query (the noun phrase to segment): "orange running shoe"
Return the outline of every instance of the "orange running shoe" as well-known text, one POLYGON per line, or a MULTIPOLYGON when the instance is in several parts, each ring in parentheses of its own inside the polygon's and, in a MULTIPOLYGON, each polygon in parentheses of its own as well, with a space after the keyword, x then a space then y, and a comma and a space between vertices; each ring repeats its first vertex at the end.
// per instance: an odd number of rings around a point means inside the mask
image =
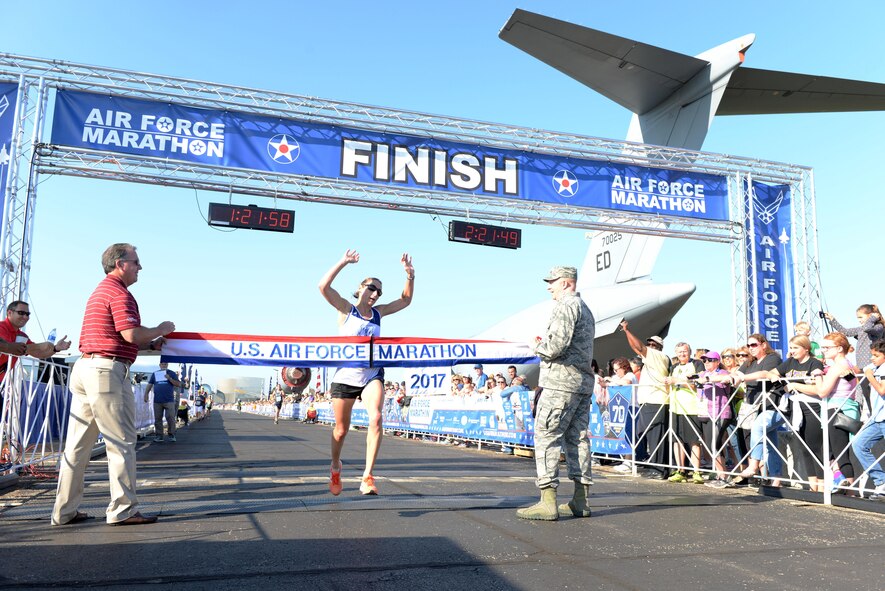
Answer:
POLYGON ((329 490, 332 495, 337 496, 341 493, 343 487, 341 481, 341 470, 343 467, 343 463, 341 463, 338 472, 330 468, 330 475, 329 490))
POLYGON ((375 484, 374 476, 370 475, 362 479, 360 487, 360 491, 362 495, 378 495, 378 490, 375 484))

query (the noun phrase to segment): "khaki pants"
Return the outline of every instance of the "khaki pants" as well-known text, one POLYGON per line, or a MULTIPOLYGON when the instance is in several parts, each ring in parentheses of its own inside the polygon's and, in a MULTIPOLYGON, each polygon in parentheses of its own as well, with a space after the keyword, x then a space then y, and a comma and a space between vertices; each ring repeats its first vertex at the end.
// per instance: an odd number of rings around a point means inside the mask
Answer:
POLYGON ((589 421, 589 413, 592 403, 592 393, 585 394, 544 388, 537 405, 536 413, 534 441, 538 488, 557 488, 559 483, 559 468, 560 454, 564 453, 568 470, 568 478, 582 484, 592 484, 591 461, 587 432, 589 421))
POLYGON ((103 435, 105 443, 110 485, 111 501, 106 511, 107 523, 122 521, 135 514, 138 503, 135 492, 136 478, 136 459, 135 400, 129 377, 129 367, 122 363, 103 358, 81 358, 74 366, 70 380, 72 398, 65 446, 60 468, 56 501, 52 514, 52 524, 64 524, 75 516, 83 497, 85 471, 99 433, 103 435))

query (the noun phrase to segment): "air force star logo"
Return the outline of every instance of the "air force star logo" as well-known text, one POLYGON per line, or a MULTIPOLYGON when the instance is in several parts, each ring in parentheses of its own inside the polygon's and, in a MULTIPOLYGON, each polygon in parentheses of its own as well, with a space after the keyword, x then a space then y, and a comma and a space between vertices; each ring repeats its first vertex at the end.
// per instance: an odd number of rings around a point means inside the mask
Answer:
POLYGON ((268 141, 267 150, 270 157, 276 162, 286 164, 292 163, 297 159, 300 154, 300 146, 294 137, 284 134, 277 134, 268 141))
POLYGON ((578 188, 578 180, 575 175, 566 170, 558 170, 552 178, 553 185, 557 193, 562 196, 570 197, 576 195, 578 188))

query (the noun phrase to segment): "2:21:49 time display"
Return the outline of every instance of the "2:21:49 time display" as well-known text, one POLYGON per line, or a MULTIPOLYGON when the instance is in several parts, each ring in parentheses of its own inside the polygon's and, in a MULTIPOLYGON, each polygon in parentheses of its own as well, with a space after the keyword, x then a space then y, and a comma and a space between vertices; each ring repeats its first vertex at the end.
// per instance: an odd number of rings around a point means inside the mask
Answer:
POLYGON ((521 247, 521 229, 454 220, 449 222, 449 240, 453 241, 515 249, 521 247))

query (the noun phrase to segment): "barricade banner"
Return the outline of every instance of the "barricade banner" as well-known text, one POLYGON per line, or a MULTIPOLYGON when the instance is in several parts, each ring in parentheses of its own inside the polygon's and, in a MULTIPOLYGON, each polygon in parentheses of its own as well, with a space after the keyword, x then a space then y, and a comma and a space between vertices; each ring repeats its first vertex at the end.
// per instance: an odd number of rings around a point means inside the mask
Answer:
POLYGON ((789 332, 793 327, 796 317, 793 283, 793 256, 791 244, 792 223, 791 214, 791 194, 789 185, 771 185, 754 181, 745 193, 748 197, 747 207, 754 210, 753 244, 748 244, 748 259, 756 262, 748 266, 749 284, 754 286, 750 308, 750 314, 755 330, 765 335, 772 348, 779 351, 783 358, 787 357, 789 332))
POLYGON ((145 384, 134 384, 133 389, 136 410, 135 417, 135 426, 136 430, 143 430, 154 424, 154 420, 152 396, 149 396, 147 403, 144 399, 145 384))
MULTIPOLYGON (((408 407, 399 405, 394 398, 386 398, 382 411, 384 429, 398 430, 524 446, 533 446, 534 424, 531 411, 531 390, 525 390, 511 396, 512 402, 508 405, 500 395, 496 399, 468 399, 446 396, 413 397, 408 407)), ((361 400, 356 400, 350 424, 363 427, 368 426, 368 414, 361 400)), ((334 423, 334 416, 330 401, 314 402, 319 422, 334 423)), ((281 414, 296 419, 304 419, 309 403, 285 405, 281 414)), ((268 404, 254 410, 260 414, 272 414, 272 405, 268 404)))
POLYGON ((442 368, 426 367, 417 367, 409 371, 405 377, 406 390, 409 396, 421 396, 446 395, 451 392, 451 371, 447 371, 442 368))
POLYGON ((588 433, 592 453, 599 453, 620 455, 633 453, 629 434, 632 427, 632 418, 630 410, 632 404, 633 390, 632 386, 608 386, 607 402, 603 401, 601 406, 595 396, 592 406, 588 433))
POLYGON ((657 169, 604 161, 595 161, 398 134, 376 132, 324 124, 75 91, 57 91, 51 141, 55 144, 227 167, 399 186, 425 190, 458 192, 556 204, 723 221, 729 220, 726 177, 668 169, 657 169))
POLYGON ((165 362, 176 362, 209 364, 305 367, 431 367, 450 366, 462 363, 537 363, 538 359, 527 345, 497 341, 438 339, 424 338, 322 337, 295 337, 176 332, 167 335, 161 358, 165 362))

